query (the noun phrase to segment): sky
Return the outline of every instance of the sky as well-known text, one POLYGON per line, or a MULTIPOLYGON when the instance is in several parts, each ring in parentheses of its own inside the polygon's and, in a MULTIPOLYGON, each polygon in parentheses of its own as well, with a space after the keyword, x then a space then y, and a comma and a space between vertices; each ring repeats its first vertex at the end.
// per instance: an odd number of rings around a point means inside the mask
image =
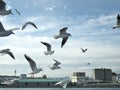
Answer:
POLYGON ((33 27, 29 25, 23 30, 18 30, 14 31, 15 35, 11 35, 7 37, 0 37, 0 50, 8 48, 14 53, 16 60, 14 60, 8 55, 0 56, 0 75, 14 75, 14 71, 16 70, 18 75, 23 74, 27 74, 31 72, 31 69, 27 61, 24 56, 25 53, 32 58, 36 63, 38 67, 42 67, 44 71, 43 71, 35 75, 39 77, 46 75, 49 77, 59 77, 72 76, 73 72, 85 72, 87 76, 92 76, 92 70, 96 68, 105 68, 112 69, 112 72, 120 73, 120 52, 119 54, 120 46, 120 29, 115 29, 111 28, 116 24, 116 18, 119 13, 120 15, 120 0, 5 0, 7 9, 12 9, 13 14, 15 15, 0 16, 0 20, 6 30, 16 27, 22 27, 25 22, 30 21, 35 23, 38 28, 38 30, 33 27), (61 43, 62 39, 54 39, 53 36, 59 34, 59 30, 64 27, 68 27, 67 33, 71 33, 72 37, 69 38, 65 45, 61 49, 61 43), (52 45, 52 49, 55 50, 55 53, 49 56, 44 55, 43 52, 46 51, 46 47, 39 42, 41 41, 47 42, 52 45), (61 62, 61 69, 52 71, 47 67, 54 63, 53 58, 61 62), (81 48, 88 48, 87 52, 82 53, 81 48), (20 17, 15 11, 16 8, 21 14, 20 17), (91 65, 87 65, 88 62, 91 65))

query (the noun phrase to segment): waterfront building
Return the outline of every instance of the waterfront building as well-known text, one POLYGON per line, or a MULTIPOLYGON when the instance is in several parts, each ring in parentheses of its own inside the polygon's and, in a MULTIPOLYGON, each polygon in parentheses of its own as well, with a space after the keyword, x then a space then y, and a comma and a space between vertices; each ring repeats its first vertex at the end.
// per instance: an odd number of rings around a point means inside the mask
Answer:
POLYGON ((112 79, 113 83, 114 83, 118 81, 117 78, 117 74, 114 72, 112 72, 112 79))
POLYGON ((47 87, 45 88, 50 87, 60 87, 60 85, 56 86, 55 85, 56 83, 62 80, 68 79, 70 77, 66 77, 52 78, 47 78, 46 74, 45 76, 44 74, 43 77, 27 77, 27 75, 25 74, 21 74, 19 78, 15 79, 17 77, 15 76, 1 76, 1 77, 0 81, 1 79, 0 85, 0 87, 23 87, 21 88, 27 87, 25 88, 30 87, 28 88, 33 87, 31 88, 36 87, 47 87), (4 83, 3 85, 4 80, 2 80, 2 78, 7 78, 5 79, 9 78, 9 82, 10 80, 14 80, 14 83, 10 84, 9 85, 4 83))
POLYGON ((86 77, 85 72, 74 72, 72 78, 71 77, 71 82, 77 84, 81 85, 85 85, 86 83, 86 77))
POLYGON ((98 80, 105 82, 111 82, 112 80, 112 70, 110 69, 103 68, 99 68, 97 69, 93 69, 93 79, 98 80))

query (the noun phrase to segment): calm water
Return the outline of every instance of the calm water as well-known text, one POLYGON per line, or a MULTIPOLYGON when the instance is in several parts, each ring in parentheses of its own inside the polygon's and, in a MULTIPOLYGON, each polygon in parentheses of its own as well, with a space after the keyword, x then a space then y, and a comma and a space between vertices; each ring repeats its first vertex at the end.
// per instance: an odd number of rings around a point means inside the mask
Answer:
POLYGON ((64 89, 60 88, 0 88, 0 90, 120 90, 120 88, 68 88, 64 89))

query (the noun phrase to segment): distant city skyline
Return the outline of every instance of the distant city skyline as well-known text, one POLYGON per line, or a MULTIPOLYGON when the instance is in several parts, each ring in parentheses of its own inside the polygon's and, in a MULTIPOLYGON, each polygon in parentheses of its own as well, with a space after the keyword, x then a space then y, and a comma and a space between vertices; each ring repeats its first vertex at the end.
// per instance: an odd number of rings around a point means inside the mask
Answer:
POLYGON ((13 60, 10 56, 6 55, 0 56, 0 70, 2 75, 14 75, 14 71, 16 70, 16 75, 24 74, 28 74, 31 70, 30 66, 24 57, 24 53, 28 55, 36 62, 38 67, 40 66, 44 70, 35 76, 41 76, 46 75, 49 77, 72 76, 73 72, 86 72, 86 76, 91 76, 93 68, 99 68, 103 67, 112 69, 113 72, 120 73, 120 57, 119 53, 120 49, 120 29, 115 29, 111 28, 116 24, 116 18, 119 13, 120 15, 120 0, 74 0, 76 1, 70 0, 24 0, 4 0, 6 3, 8 9, 12 9, 13 14, 15 15, 0 16, 0 20, 6 30, 11 28, 18 27, 22 28, 23 24, 28 21, 34 22, 38 28, 38 30, 31 26, 26 27, 24 30, 20 30, 14 31, 15 35, 13 35, 6 37, 0 37, 0 50, 3 49, 10 48, 14 55, 16 60, 13 60), (57 39, 57 40, 53 38, 54 35, 59 34, 59 30, 64 27, 68 27, 67 32, 71 33, 73 37, 70 37, 66 43, 62 49, 61 47, 61 39, 57 39), (42 52, 46 51, 46 47, 40 43, 40 41, 47 42, 51 44, 53 50, 55 50, 54 54, 49 56, 45 56, 42 52), (57 70, 49 70, 48 66, 53 64, 53 58, 61 62, 61 69, 57 70), (84 54, 81 50, 81 48, 88 49, 84 54), (16 13, 15 8, 22 14, 20 16, 16 13), (88 62, 91 65, 87 65, 88 62))

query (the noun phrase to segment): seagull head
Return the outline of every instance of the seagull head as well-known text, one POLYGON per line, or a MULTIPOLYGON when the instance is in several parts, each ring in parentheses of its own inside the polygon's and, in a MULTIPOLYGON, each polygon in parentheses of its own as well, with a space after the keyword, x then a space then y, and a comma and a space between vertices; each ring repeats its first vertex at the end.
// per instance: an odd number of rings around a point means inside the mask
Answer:
POLYGON ((9 30, 8 33, 11 34, 16 34, 11 30, 9 30))
POLYGON ((42 71, 43 71, 43 70, 39 65, 39 69, 37 70, 42 71))
POLYGON ((51 51, 54 53, 55 51, 56 50, 51 51))
POLYGON ((69 32, 69 36, 71 36, 72 38, 72 36, 69 32))
POLYGON ((12 12, 11 8, 9 11, 8 9, 8 13, 14 15, 12 12))
POLYGON ((14 34, 16 34, 12 31, 9 33, 14 34))
POLYGON ((43 71, 43 69, 41 68, 38 69, 41 71, 43 71))

